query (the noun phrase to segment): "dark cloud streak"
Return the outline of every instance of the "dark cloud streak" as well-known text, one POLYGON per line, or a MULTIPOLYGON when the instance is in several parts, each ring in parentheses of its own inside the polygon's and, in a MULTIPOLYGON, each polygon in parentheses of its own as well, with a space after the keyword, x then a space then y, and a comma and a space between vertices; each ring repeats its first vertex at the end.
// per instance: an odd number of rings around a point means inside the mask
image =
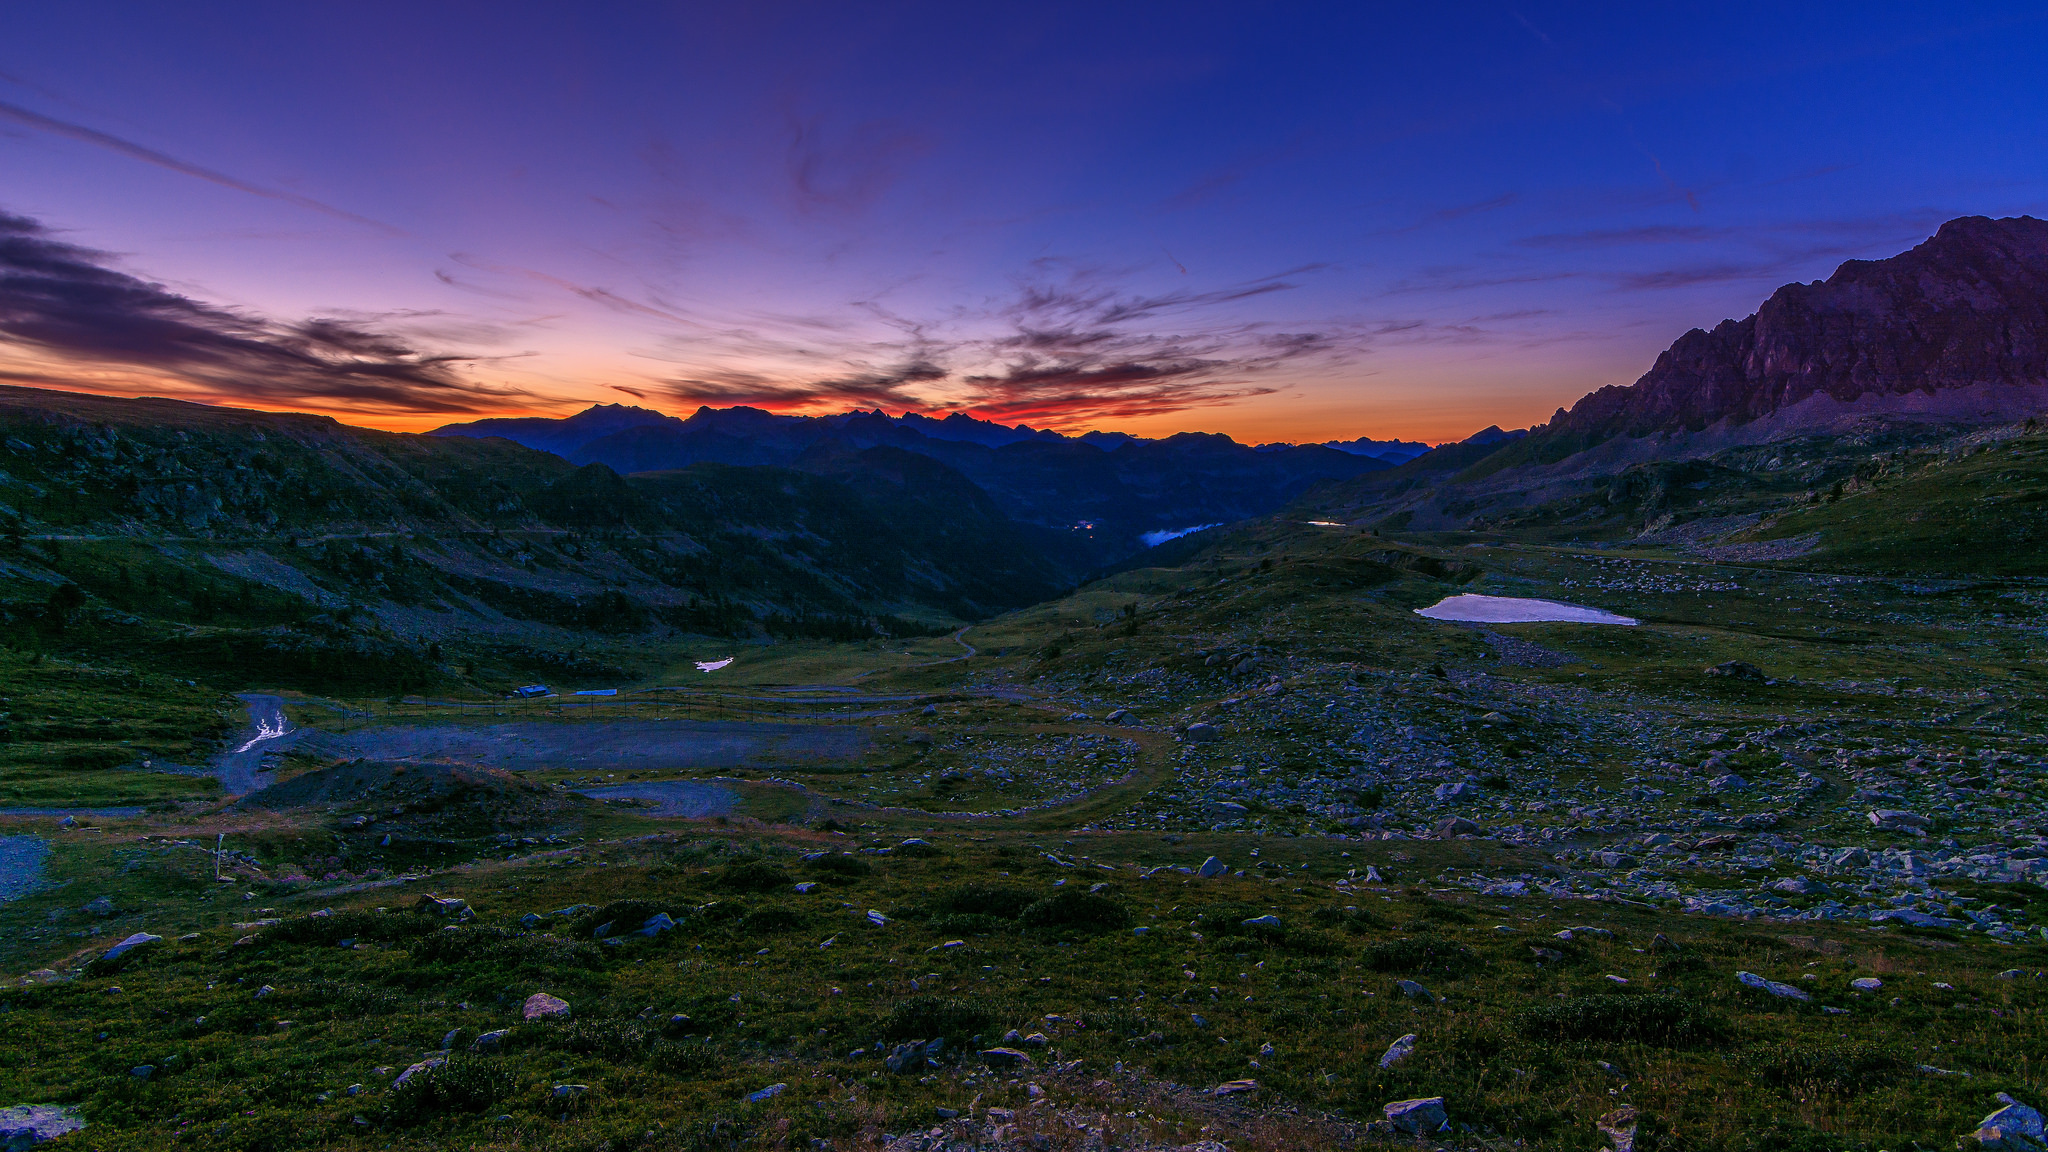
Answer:
POLYGON ((299 404, 381 413, 487 412, 503 408, 516 394, 470 385, 454 371, 456 365, 477 357, 423 350, 365 320, 323 317, 288 323, 205 304, 107 266, 105 254, 58 241, 37 221, 0 212, 0 343, 44 363, 135 369, 209 398, 280 405, 299 404))

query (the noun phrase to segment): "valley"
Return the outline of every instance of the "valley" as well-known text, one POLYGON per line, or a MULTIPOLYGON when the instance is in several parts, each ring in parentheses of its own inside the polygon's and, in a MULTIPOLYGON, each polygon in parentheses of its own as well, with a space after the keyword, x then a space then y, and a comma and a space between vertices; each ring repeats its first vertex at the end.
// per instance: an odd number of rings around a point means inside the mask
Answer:
POLYGON ((1752 320, 1685 337, 1632 392, 1602 392, 1550 424, 1309 476, 1338 448, 1085 441, 992 425, 866 415, 794 425, 745 409, 658 422, 639 409, 409 438, 294 417, 6 388, 0 550, 0 1010, 15 1040, 0 1057, 0 1098, 60 1147, 713 1149, 1265 1152, 1302 1147, 1758 1152, 2032 1146, 2048 959, 2048 585, 2038 554, 2048 431, 2012 411, 1761 381, 1775 408, 1730 383, 1753 365, 1854 391, 1797 358, 1840 351, 1787 325, 1820 300, 1927 295, 1930 276, 2040 222, 1962 222, 1885 270, 1845 265, 1840 284, 1788 288, 1752 320), (1166 492, 1225 465, 1264 475, 1204 504, 1133 502, 1114 538, 1072 533, 1088 502, 1033 508, 1074 453, 1166 492), (617 472, 589 444, 631 432, 637 450, 755 452, 617 472), (1682 374, 1727 402, 1700 412, 1682 374), (1143 547, 1141 531, 1208 525, 1143 547))

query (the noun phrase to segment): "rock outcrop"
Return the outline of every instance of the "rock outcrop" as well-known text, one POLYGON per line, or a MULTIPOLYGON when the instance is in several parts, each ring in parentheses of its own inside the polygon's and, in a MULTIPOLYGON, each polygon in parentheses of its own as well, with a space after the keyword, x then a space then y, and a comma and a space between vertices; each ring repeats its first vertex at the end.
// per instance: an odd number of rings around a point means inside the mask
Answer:
POLYGON ((1945 223, 1934 237, 1895 258, 1845 262, 1829 280, 1780 287, 1751 317, 1685 333, 1635 385, 1605 387, 1584 397, 1540 432, 1597 441, 1608 437, 1705 428, 1723 420, 1744 424, 1821 393, 1847 403, 1869 394, 1932 392, 1975 385, 2048 385, 2048 220, 1965 217, 1945 223))

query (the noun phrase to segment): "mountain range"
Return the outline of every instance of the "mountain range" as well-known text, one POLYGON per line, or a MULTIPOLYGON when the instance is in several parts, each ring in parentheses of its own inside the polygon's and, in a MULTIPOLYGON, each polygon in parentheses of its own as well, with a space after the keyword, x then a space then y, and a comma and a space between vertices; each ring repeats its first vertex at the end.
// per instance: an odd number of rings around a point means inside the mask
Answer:
POLYGON ((1269 513, 1316 485, 1391 467, 1428 451, 1426 445, 1365 440, 1328 445, 1242 445, 1222 434, 1184 433, 1157 440, 1101 431, 1075 436, 986 422, 956 412, 940 420, 913 413, 893 418, 875 410, 818 417, 780 415, 753 408, 700 409, 686 419, 625 405, 598 405, 567 418, 502 418, 447 425, 429 434, 438 437, 502 438, 582 464, 603 464, 623 474, 656 472, 707 463, 779 467, 849 476, 849 460, 867 449, 884 448, 920 455, 948 467, 982 490, 1010 519, 1065 534, 1074 550, 1096 564, 1112 563, 1144 548, 1146 540, 1201 525, 1229 522, 1269 513))

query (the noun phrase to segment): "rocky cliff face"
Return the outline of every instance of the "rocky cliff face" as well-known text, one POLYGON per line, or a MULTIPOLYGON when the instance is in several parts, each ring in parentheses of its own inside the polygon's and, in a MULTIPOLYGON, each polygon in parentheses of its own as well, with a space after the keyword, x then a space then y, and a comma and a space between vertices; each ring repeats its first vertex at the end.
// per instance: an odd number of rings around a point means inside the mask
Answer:
POLYGON ((1724 420, 1745 423, 1821 393, 1847 403, 1872 393, 1896 394, 1990 384, 2048 384, 2048 220, 1964 217, 1946 223, 1933 238, 1894 258, 1844 263, 1828 280, 1783 286, 1751 317, 1683 335, 1634 386, 1600 388, 1554 419, 1547 431, 1587 442, 1620 435, 1699 429, 1724 420))

